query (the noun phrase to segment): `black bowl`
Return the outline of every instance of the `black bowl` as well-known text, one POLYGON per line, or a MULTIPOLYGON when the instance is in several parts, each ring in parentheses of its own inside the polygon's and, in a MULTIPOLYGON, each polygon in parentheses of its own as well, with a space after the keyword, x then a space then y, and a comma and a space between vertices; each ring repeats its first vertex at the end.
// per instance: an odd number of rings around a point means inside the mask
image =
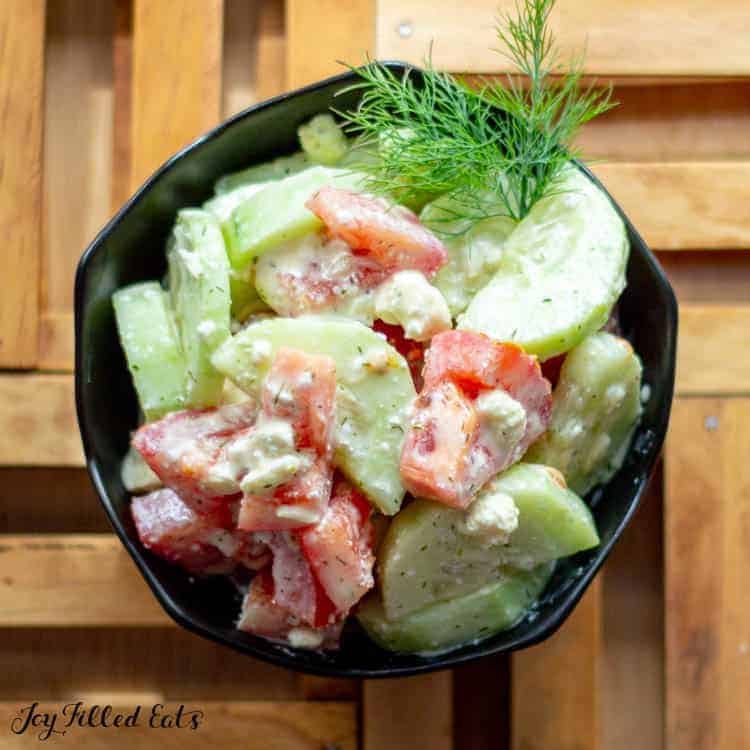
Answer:
MULTIPOLYGON (((633 515, 663 443, 673 395, 677 309, 673 291, 650 250, 618 207, 627 227, 631 246, 627 287, 620 304, 622 330, 644 362, 644 380, 652 391, 625 464, 609 484, 590 498, 602 542, 599 547, 561 562, 534 612, 511 630, 440 656, 395 655, 380 649, 353 623, 347 625, 340 651, 322 654, 301 651, 267 642, 233 628, 240 602, 232 585, 223 579, 196 581, 141 547, 130 515, 128 495, 120 480, 119 463, 128 446, 129 433, 137 424, 137 402, 118 340, 110 297, 115 290, 134 281, 162 278, 165 268, 164 244, 179 208, 199 204, 211 196, 213 183, 222 174, 295 150, 297 125, 334 105, 334 93, 356 80, 353 74, 347 73, 266 102, 242 112, 189 145, 163 165, 102 230, 83 255, 77 271, 75 295, 76 331, 76 399, 79 423, 90 475, 113 527, 166 612, 182 626, 205 637, 261 659, 296 670, 323 675, 355 677, 404 676, 453 666, 485 655, 516 650, 539 642, 551 635, 569 615, 633 515)), ((335 105, 339 110, 356 104, 357 94, 350 92, 336 98, 335 105)), ((402 63, 388 63, 396 72, 407 69, 402 63)))

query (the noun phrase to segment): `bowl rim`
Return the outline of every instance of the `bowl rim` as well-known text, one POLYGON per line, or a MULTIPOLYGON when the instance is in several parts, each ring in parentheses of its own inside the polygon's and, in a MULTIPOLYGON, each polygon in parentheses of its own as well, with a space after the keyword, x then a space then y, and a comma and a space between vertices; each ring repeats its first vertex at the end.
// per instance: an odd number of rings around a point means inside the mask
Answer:
MULTIPOLYGON (((173 166, 205 143, 218 138, 235 123, 285 101, 335 85, 356 81, 356 73, 350 70, 273 97, 241 110, 187 144, 166 160, 149 176, 97 234, 80 257, 75 276, 75 404, 87 470, 109 522, 164 611, 179 625, 191 632, 236 651, 298 672, 331 677, 378 679, 422 674, 454 667, 492 654, 508 653, 537 644, 554 634, 566 620, 601 567, 636 511, 654 468, 666 434, 674 392, 678 314, 677 300, 669 281, 653 253, 617 202, 587 166, 575 159, 576 166, 604 192, 625 224, 632 251, 638 251, 665 294, 667 339, 664 343, 669 353, 664 400, 654 431, 654 439, 643 455, 645 471, 634 492, 627 509, 608 540, 596 549, 596 554, 583 573, 564 588, 551 614, 520 636, 504 644, 492 645, 492 638, 432 657, 428 660, 407 666, 387 665, 381 668, 340 667, 324 663, 306 663, 295 649, 266 649, 250 641, 239 643, 230 640, 210 627, 200 624, 172 598, 144 558, 143 551, 128 535, 113 507, 93 454, 92 439, 85 426, 87 409, 84 395, 85 383, 82 374, 83 350, 83 316, 88 266, 110 234, 173 166)), ((422 71, 419 67, 405 62, 388 60, 376 61, 395 71, 422 71)))

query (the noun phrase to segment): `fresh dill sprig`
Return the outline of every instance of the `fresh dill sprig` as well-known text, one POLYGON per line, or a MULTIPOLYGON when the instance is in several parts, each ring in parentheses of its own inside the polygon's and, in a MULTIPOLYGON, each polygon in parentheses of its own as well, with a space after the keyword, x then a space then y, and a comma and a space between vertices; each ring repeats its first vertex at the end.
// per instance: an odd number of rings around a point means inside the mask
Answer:
POLYGON ((371 189, 405 203, 423 202, 426 196, 449 195, 454 217, 473 221, 486 217, 493 198, 495 211, 520 221, 540 198, 555 191, 563 168, 570 159, 578 155, 571 143, 582 124, 613 107, 610 88, 581 87, 582 56, 563 71, 548 22, 555 0, 516 0, 516 13, 501 16, 496 27, 502 53, 510 59, 518 73, 505 78, 504 84, 485 80, 479 89, 473 89, 461 79, 434 69, 429 56, 422 76, 418 79, 407 70, 402 76, 374 61, 353 69, 362 79, 346 89, 360 91, 359 107, 343 114, 350 131, 366 143, 378 145, 378 158, 368 163, 371 189))

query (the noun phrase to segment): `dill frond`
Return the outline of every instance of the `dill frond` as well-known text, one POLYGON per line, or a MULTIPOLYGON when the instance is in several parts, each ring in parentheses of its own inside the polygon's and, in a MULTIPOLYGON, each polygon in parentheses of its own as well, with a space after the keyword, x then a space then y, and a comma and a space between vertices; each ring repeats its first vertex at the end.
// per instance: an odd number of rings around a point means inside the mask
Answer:
POLYGON ((378 148, 378 159, 368 164, 371 190, 408 204, 432 196, 449 195, 458 218, 472 222, 488 216, 489 196, 494 197, 495 211, 520 221, 540 198, 555 191, 558 178, 567 162, 578 154, 571 145, 581 125, 614 106, 610 89, 581 88, 582 56, 563 71, 548 21, 555 0, 517 0, 515 13, 501 16, 496 27, 501 53, 508 57, 524 80, 508 74, 503 83, 484 81, 477 91, 455 76, 435 70, 428 55, 422 77, 413 76, 410 69, 400 75, 374 61, 353 69, 362 79, 345 90, 359 90, 361 98, 357 109, 343 114, 349 132, 378 148))

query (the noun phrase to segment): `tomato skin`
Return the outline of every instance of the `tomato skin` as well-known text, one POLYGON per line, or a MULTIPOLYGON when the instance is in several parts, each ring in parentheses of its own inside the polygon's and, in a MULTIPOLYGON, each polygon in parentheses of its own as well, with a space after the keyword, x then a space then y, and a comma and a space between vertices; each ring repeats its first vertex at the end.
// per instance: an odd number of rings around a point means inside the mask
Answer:
POLYGON ((423 372, 424 386, 415 404, 411 426, 405 438, 401 459, 401 476, 411 494, 459 508, 466 508, 484 483, 519 459, 531 443, 545 431, 551 416, 551 390, 549 382, 543 377, 538 361, 516 345, 497 342, 482 334, 466 331, 452 330, 433 336, 423 372), (475 403, 479 395, 493 390, 503 390, 522 406, 526 415, 526 427, 523 436, 496 441, 482 428, 485 423, 476 410, 475 403))
POLYGON ((541 365, 543 375, 549 380, 552 387, 554 388, 558 382, 562 365, 566 358, 566 354, 562 354, 544 361, 541 365))
POLYGON ((421 390, 423 384, 422 375, 422 370, 424 366, 425 343, 406 338, 402 326, 389 324, 379 319, 373 323, 372 329, 384 335, 389 344, 395 348, 406 360, 417 392, 421 390))
POLYGON ((322 220, 331 234, 343 240, 353 249, 354 253, 372 258, 389 272, 404 270, 418 270, 431 278, 447 261, 447 251, 438 238, 423 226, 416 215, 402 206, 390 206, 380 199, 325 185, 306 202, 305 206, 322 220))
POLYGON ((323 592, 337 612, 345 614, 374 586, 373 569, 375 559, 373 549, 374 536, 370 522, 371 506, 363 495, 342 479, 337 479, 328 508, 319 523, 298 532, 301 549, 323 592))
POLYGON ((172 489, 198 513, 213 514, 237 497, 238 487, 211 481, 211 469, 215 464, 224 445, 236 434, 254 424, 257 416, 257 406, 249 401, 221 407, 199 410, 187 410, 171 413, 157 421, 145 424, 134 435, 132 443, 164 484, 172 489))

